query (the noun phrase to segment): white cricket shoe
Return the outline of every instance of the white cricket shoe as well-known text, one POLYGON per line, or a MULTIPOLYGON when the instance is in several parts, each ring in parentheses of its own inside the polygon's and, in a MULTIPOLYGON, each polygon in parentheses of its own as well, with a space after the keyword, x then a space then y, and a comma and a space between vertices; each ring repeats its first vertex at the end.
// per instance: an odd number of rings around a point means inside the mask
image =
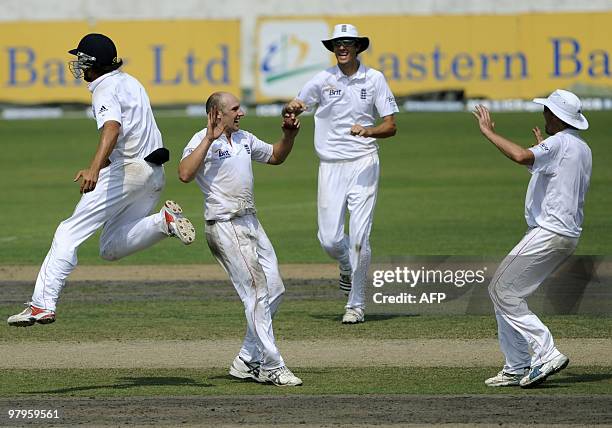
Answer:
POLYGON ((229 370, 229 374, 235 378, 244 379, 253 379, 259 382, 264 382, 259 378, 261 366, 260 362, 254 363, 246 362, 238 355, 234 360, 229 370))
POLYGON ((342 324, 352 324, 363 323, 365 320, 364 313, 363 309, 355 308, 350 308, 346 310, 346 311, 342 319, 342 324))
POLYGON ((569 363, 569 358, 561 353, 560 355, 547 362, 536 367, 531 368, 528 374, 523 377, 520 381, 520 386, 523 388, 530 388, 540 384, 546 380, 546 378, 564 369, 569 363))
POLYGON ((293 374, 286 366, 282 366, 282 367, 274 369, 268 370, 261 368, 259 375, 259 382, 269 382, 277 386, 298 386, 303 384, 302 380, 293 374))
POLYGON ((182 214, 183 210, 179 204, 171 200, 167 200, 164 205, 161 211, 165 218, 168 234, 170 236, 174 236, 180 239, 183 244, 188 245, 192 243, 195 239, 195 229, 189 219, 185 218, 182 214))
POLYGON ((341 270, 340 272, 339 279, 339 287, 342 292, 347 296, 349 295, 352 288, 352 272, 350 271, 345 271, 341 270))
POLYGON ((7 319, 7 323, 11 326, 20 327, 25 327, 34 325, 35 323, 44 324, 49 324, 55 322, 55 312, 33 306, 29 303, 26 303, 26 308, 21 313, 11 316, 7 319))
POLYGON ((495 376, 485 380, 485 385, 493 387, 514 386, 518 386, 522 378, 528 373, 529 369, 525 369, 522 373, 518 373, 514 374, 507 373, 502 370, 495 376))

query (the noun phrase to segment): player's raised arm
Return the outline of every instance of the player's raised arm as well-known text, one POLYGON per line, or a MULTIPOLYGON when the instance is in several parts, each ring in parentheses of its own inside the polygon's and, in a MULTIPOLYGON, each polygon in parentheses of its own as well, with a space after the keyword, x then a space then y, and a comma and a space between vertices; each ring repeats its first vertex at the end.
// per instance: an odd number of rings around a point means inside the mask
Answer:
POLYGON ((484 105, 477 105, 473 113, 479 125, 482 134, 502 152, 507 157, 517 163, 524 165, 533 165, 535 157, 532 152, 505 138, 495 132, 495 125, 491 118, 489 111, 484 105))
POLYGON ((200 166, 205 158, 212 143, 222 135, 226 128, 221 124, 219 109, 213 106, 207 115, 207 121, 206 135, 196 149, 190 154, 180 161, 178 171, 180 181, 187 183, 192 181, 195 177, 200 166))
POLYGON ((299 132, 300 122, 298 118, 292 113, 285 112, 283 115, 282 131, 283 135, 280 141, 273 145, 273 151, 272 155, 268 161, 269 164, 276 165, 283 163, 291 151, 294 143, 295 138, 299 132))

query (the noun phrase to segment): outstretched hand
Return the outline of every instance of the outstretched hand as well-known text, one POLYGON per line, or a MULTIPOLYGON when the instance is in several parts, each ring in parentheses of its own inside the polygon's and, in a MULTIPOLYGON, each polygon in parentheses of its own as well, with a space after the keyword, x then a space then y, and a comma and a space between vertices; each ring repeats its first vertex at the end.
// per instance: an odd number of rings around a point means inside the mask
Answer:
POLYGON ((283 116, 287 113, 298 115, 305 111, 307 108, 304 102, 298 99, 294 99, 285 105, 282 112, 283 116))
POLYGON ((295 137, 299 131, 300 126, 300 122, 295 113, 284 112, 283 114, 282 129, 284 134, 289 137, 295 137))
POLYGON ((536 142, 534 145, 535 146, 541 143, 544 139, 542 135, 541 130, 537 126, 531 130, 534 135, 536 142))
POLYGON ((484 135, 495 132, 495 124, 492 120, 489 111, 485 106, 481 105, 477 105, 472 113, 477 120, 481 131, 484 135))
POLYGON ((215 140, 219 138, 225 131, 226 127, 221 124, 221 120, 219 117, 219 112, 217 107, 212 107, 207 116, 207 127, 206 136, 211 143, 215 140))

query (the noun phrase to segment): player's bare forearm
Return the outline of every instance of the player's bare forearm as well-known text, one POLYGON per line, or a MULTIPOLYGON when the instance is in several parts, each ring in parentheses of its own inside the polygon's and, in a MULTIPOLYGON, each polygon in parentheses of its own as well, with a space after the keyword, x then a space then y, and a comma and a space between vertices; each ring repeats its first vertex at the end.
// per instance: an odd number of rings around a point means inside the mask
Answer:
POLYGON ((273 153, 268 163, 272 165, 279 165, 283 163, 289 155, 292 149, 295 140, 295 136, 289 137, 284 136, 280 141, 273 145, 273 153))
POLYGON ((98 147, 90 166, 90 170, 96 170, 98 171, 108 165, 108 159, 116 144, 121 130, 121 125, 115 121, 108 121, 103 124, 98 147))
POLYGON ((387 138, 396 135, 397 129, 393 115, 389 115, 384 117, 381 123, 376 126, 372 127, 364 127, 360 125, 353 125, 350 131, 351 134, 354 135, 372 138, 387 138))
POLYGON ((295 113, 283 112, 282 126, 281 127, 283 134, 282 138, 277 143, 273 145, 273 151, 272 155, 268 161, 269 164, 276 165, 282 164, 286 159, 291 151, 296 137, 299 132, 300 126, 300 122, 295 113))
POLYGON ((117 121, 106 121, 103 126, 98 147, 89 167, 89 168, 79 171, 75 177, 74 181, 82 180, 80 187, 80 193, 87 193, 95 189, 98 179, 100 170, 109 164, 108 159, 117 142, 121 126, 117 121))
MULTIPOLYGON (((474 109, 473 114, 478 122, 481 133, 503 153, 507 157, 517 163, 524 165, 533 165, 535 158, 532 152, 505 138, 495 132, 495 123, 492 121, 489 110, 483 105, 477 105, 474 109)), ((534 128, 534 132, 537 140, 538 136, 534 128)))
POLYGON ((191 182, 195 177, 199 169, 207 154, 212 142, 207 136, 202 141, 202 142, 193 152, 179 162, 178 172, 180 180, 185 183, 191 182))
POLYGON ((526 149, 515 143, 492 131, 482 134, 492 143, 507 157, 513 161, 522 165, 532 165, 535 158, 533 154, 530 150, 526 149))

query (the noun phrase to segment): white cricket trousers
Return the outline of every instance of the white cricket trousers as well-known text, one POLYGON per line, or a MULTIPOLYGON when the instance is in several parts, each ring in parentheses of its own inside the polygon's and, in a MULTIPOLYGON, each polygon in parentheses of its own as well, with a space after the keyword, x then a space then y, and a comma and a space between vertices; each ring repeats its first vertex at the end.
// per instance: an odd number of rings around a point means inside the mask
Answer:
POLYGON ((338 261, 341 271, 352 272, 352 288, 345 308, 365 309, 365 292, 368 272, 371 260, 371 251, 369 241, 377 195, 380 168, 378 154, 374 153, 354 160, 329 162, 321 161, 319 166, 318 187, 318 237, 321 245, 328 255, 338 261), (350 215, 349 224, 349 235, 345 234, 345 218, 347 207, 350 215))
POLYGON ((278 308, 285 290, 279 271, 276 254, 263 228, 252 213, 225 221, 220 221, 206 225, 206 237, 211 252, 228 274, 244 306, 247 325, 247 332, 239 355, 245 362, 260 362, 263 368, 269 370, 281 367, 285 364, 276 345, 272 325, 272 319, 278 308))
POLYGON ((522 240, 514 247, 498 268, 489 286, 489 293, 493 303, 497 321, 500 347, 505 357, 504 371, 508 373, 523 373, 524 368, 540 366, 561 354, 555 346, 551 333, 536 315, 529 310, 525 298, 532 294, 548 276, 556 270, 574 251, 578 243, 578 239, 564 236, 537 227, 529 230, 522 240))
POLYGON ((103 229, 100 239, 100 256, 107 260, 116 260, 152 245, 167 236, 165 222, 161 214, 148 215, 158 202, 165 183, 163 167, 151 164, 143 160, 131 160, 124 163, 113 163, 100 171, 99 178, 95 188, 92 192, 83 194, 71 217, 61 222, 56 231, 51 246, 38 275, 32 301, 34 306, 54 311, 61 291, 69 274, 73 271, 77 264, 77 248, 103 225, 103 229))

